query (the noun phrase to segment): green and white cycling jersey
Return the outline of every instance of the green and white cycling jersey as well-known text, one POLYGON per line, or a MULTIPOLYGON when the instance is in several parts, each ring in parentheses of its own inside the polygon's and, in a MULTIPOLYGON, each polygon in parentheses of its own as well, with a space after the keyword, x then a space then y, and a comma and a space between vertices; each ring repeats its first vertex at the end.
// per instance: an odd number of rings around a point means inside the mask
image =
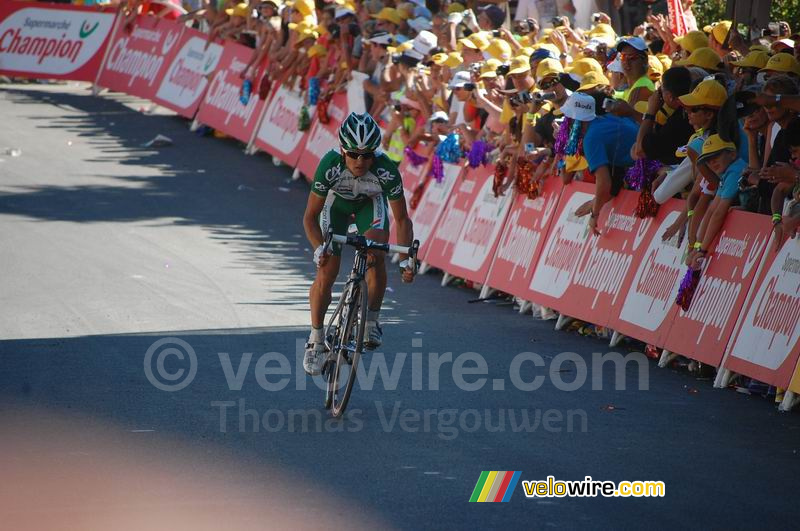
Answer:
POLYGON ((331 150, 322 158, 316 172, 312 186, 312 192, 325 198, 330 192, 345 200, 357 201, 382 195, 389 201, 403 198, 403 189, 402 182, 397 165, 384 153, 377 154, 368 172, 360 177, 355 177, 347 168, 341 154, 335 150, 331 150))

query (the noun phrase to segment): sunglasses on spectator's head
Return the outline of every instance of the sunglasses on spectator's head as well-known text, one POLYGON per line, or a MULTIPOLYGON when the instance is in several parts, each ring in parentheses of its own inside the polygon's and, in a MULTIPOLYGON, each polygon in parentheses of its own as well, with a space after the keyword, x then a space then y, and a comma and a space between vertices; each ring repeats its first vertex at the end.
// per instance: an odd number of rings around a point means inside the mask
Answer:
POLYGON ((354 160, 360 159, 369 160, 375 157, 375 152, 369 152, 361 153, 352 151, 344 150, 347 157, 354 160))

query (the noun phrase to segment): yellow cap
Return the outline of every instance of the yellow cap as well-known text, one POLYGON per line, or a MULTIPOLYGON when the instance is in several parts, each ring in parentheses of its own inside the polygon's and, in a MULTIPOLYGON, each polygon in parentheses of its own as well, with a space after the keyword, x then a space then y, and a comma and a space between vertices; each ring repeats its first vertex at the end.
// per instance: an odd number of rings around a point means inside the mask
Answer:
POLYGON ((727 93, 722 84, 713 79, 711 80, 705 80, 698 84, 691 93, 679 97, 679 99, 684 106, 688 107, 705 106, 718 108, 721 107, 727 98, 727 93))
POLYGON ((779 53, 769 58, 769 59, 765 66, 760 71, 769 71, 795 74, 800 75, 800 65, 796 59, 791 54, 785 53, 779 53))
POLYGON ((485 50, 490 46, 489 33, 481 31, 473 34, 466 38, 459 39, 458 44, 471 49, 485 50))
POLYGON ((236 16, 240 17, 249 18, 251 13, 252 9, 247 3, 238 3, 233 7, 225 10, 225 13, 229 16, 236 16))
POLYGON ((317 26, 312 19, 308 18, 304 18, 300 23, 289 23, 288 28, 293 31, 300 32, 304 31, 309 29, 316 30, 317 26))
POLYGON ((749 51, 760 51, 764 52, 769 53, 769 47, 762 45, 758 44, 754 44, 749 47, 749 51))
POLYGON ((462 12, 466 10, 466 8, 463 4, 459 3, 456 2, 449 5, 447 9, 447 13, 449 14, 462 12))
POLYGON ((612 40, 616 40, 616 34, 612 26, 608 24, 603 23, 599 23, 594 26, 587 34, 591 37, 609 38, 612 40))
POLYGON ((375 15, 370 16, 375 19, 384 20, 399 26, 403 23, 403 18, 397 10, 397 9, 389 7, 384 7, 379 13, 375 15))
MULTIPOLYGON (((413 48, 413 41, 407 41, 400 43, 394 47, 390 53, 401 53, 405 51, 409 50, 413 48)), ((387 47, 387 51, 391 47, 387 47)))
POLYGON ((721 70, 723 66, 721 59, 711 48, 705 47, 701 47, 692 52, 688 58, 674 62, 674 65, 679 66, 694 66, 702 68, 706 70, 721 70))
POLYGON ((690 53, 694 52, 697 48, 708 47, 708 36, 702 31, 694 30, 696 31, 691 31, 682 36, 675 38, 675 42, 683 49, 690 53))
POLYGON ((664 67, 661 61, 657 57, 653 55, 648 55, 648 76, 651 80, 656 81, 660 80, 661 76, 662 76, 664 71, 664 67))
POLYGON ((529 58, 525 56, 520 55, 513 58, 510 64, 509 74, 519 74, 531 71, 530 70, 529 58))
POLYGON ((496 69, 501 66, 502 62, 497 59, 492 58, 485 61, 481 67, 480 72, 479 78, 483 79, 488 78, 497 78, 496 69))
POLYGON ((568 73, 573 73, 583 77, 590 72, 596 72, 602 74, 603 72, 603 68, 597 60, 593 58, 582 58, 572 63, 569 67, 564 70, 568 73))
POLYGON ((590 71, 583 76, 580 87, 576 90, 580 91, 584 91, 592 89, 598 86, 610 86, 610 81, 602 72, 590 71))
POLYGON ((307 53, 308 57, 312 58, 317 56, 322 57, 327 55, 327 51, 326 47, 320 44, 315 44, 310 47, 307 53))
POLYGON ((725 141, 717 134, 712 134, 704 142, 702 148, 702 153, 698 158, 698 162, 705 161, 712 158, 723 151, 736 151, 736 146, 733 142, 725 141))
POLYGON ((297 39, 296 44, 299 44, 308 39, 312 39, 315 40, 319 38, 319 34, 315 30, 309 29, 305 29, 300 31, 297 39))
POLYGON ((536 76, 537 81, 540 81, 546 77, 563 73, 564 69, 560 62, 554 59, 544 59, 537 65, 536 76))
POLYGON ((721 44, 724 42, 731 27, 731 21, 724 20, 714 24, 712 28, 710 33, 717 43, 721 44))
POLYGON ((506 41, 502 39, 492 39, 489 44, 489 45, 485 50, 492 58, 501 60, 502 61, 508 61, 512 56, 512 49, 510 44, 506 41))
POLYGON ((463 58, 459 52, 452 52, 448 53, 439 53, 432 56, 432 59, 435 64, 441 66, 443 65, 449 68, 455 68, 463 63, 463 58))
POLYGON ((656 54, 656 58, 661 62, 663 68, 662 69, 664 72, 670 68, 671 68, 672 64, 672 59, 668 56, 665 54, 656 54))
POLYGON ((769 54, 762 51, 750 51, 742 60, 730 62, 732 65, 740 67, 753 68, 764 68, 767 64, 769 60, 769 54))
POLYGON ((315 9, 315 5, 314 0, 295 0, 284 2, 287 6, 291 7, 301 13, 304 17, 315 16, 316 14, 315 9))

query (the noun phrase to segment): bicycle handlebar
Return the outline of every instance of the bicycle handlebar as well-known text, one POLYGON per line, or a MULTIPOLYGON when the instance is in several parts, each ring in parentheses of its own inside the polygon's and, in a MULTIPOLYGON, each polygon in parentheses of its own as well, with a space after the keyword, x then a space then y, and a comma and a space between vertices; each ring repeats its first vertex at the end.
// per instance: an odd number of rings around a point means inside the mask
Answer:
POLYGON ((323 252, 328 253, 333 242, 352 246, 360 250, 366 250, 373 249, 388 252, 394 252, 408 255, 412 269, 416 272, 417 266, 417 255, 420 244, 417 239, 409 246, 392 245, 388 243, 383 243, 368 239, 362 235, 358 234, 346 236, 335 234, 329 229, 325 237, 323 252))

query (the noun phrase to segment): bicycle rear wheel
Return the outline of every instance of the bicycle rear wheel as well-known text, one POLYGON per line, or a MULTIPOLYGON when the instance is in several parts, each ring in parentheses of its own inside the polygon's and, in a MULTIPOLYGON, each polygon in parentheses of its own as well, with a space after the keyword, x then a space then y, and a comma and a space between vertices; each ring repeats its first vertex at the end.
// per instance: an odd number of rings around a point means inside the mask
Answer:
POLYGON ((343 310, 345 326, 340 329, 340 339, 334 371, 332 413, 334 417, 340 417, 344 412, 348 404, 357 375, 357 368, 363 346, 366 325, 367 307, 367 288, 364 280, 352 285, 351 290, 343 310))

